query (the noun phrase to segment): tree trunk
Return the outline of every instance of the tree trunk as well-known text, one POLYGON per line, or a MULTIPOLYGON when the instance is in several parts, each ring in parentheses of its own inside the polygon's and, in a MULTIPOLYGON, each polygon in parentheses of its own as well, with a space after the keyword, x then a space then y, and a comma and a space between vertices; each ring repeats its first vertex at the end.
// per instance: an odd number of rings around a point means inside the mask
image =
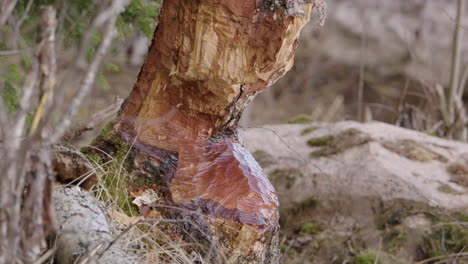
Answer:
POLYGON ((307 22, 314 4, 307 0, 241 0, 237 1, 219 0, 172 0, 163 2, 157 28, 147 57, 134 88, 113 127, 114 140, 99 136, 94 145, 112 153, 122 145, 116 144, 115 137, 132 145, 128 163, 130 188, 133 192, 150 188, 156 191, 161 198, 160 205, 169 205, 172 209, 159 209, 165 217, 189 219, 198 225, 211 242, 216 243, 220 254, 224 254, 230 263, 268 263, 277 261, 278 202, 276 192, 250 153, 242 146, 236 130, 237 123, 244 109, 254 96, 273 83, 291 68, 300 30, 307 22), (145 185, 138 184, 144 178, 145 185))

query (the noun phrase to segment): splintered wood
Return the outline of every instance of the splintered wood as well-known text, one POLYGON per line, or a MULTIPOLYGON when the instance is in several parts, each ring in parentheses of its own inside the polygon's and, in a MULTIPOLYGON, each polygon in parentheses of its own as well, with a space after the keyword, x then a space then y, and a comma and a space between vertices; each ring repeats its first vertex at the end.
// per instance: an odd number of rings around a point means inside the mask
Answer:
MULTIPOLYGON (((272 240, 278 229, 278 204, 276 192, 253 157, 240 143, 236 129, 237 123, 244 109, 254 96, 276 81, 292 67, 300 30, 307 22, 314 4, 309 1, 268 1, 246 0, 239 1, 217 0, 172 0, 163 2, 158 24, 150 49, 135 86, 119 119, 114 128, 117 134, 133 145, 134 176, 154 181, 154 185, 146 186, 156 190, 167 204, 183 209, 184 215, 200 211, 213 230, 209 230, 212 234, 219 233, 223 226, 212 221, 219 221, 244 226, 257 232, 249 243, 253 243, 266 233, 272 240)), ((255 254, 264 256, 265 245, 255 254)))

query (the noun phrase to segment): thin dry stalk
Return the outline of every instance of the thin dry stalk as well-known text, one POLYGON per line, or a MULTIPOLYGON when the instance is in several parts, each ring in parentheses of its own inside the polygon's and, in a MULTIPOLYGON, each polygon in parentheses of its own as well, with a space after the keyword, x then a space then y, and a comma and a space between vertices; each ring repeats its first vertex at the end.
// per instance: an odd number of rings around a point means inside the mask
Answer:
POLYGON ((461 53, 462 47, 461 43, 463 38, 463 31, 461 27, 463 22, 463 16, 464 12, 465 0, 457 0, 457 12, 455 28, 454 34, 454 38, 452 44, 452 60, 450 76, 450 84, 448 93, 447 98, 447 105, 449 117, 449 121, 453 121, 454 117, 454 105, 455 97, 457 97, 458 88, 460 84, 460 71, 461 53))
POLYGON ((406 79, 405 84, 402 91, 401 91, 398 104, 396 107, 396 111, 395 112, 396 114, 394 124, 398 123, 398 122, 401 118, 401 112, 403 108, 404 101, 406 97, 408 94, 409 83, 410 83, 409 79, 406 79))
MULTIPOLYGON (((54 222, 54 218, 51 207, 52 193, 52 185, 53 181, 52 176, 50 149, 46 146, 38 149, 30 154, 27 161, 30 165, 25 176, 26 191, 23 197, 22 206, 21 221, 22 225, 21 250, 25 256, 26 262, 34 261, 39 255, 44 244, 44 239, 48 233, 55 227, 54 222)), ((52 93, 55 84, 56 68, 55 45, 56 12, 54 7, 49 6, 45 7, 41 7, 41 23, 42 27, 41 38, 36 55, 40 65, 40 89, 52 93)), ((33 86, 28 86, 24 92, 23 100, 26 105, 32 96, 33 86)), ((25 120, 26 114, 23 110, 21 118, 25 120)), ((21 133, 17 134, 19 139, 23 134, 21 129, 21 133)), ((17 192, 22 193, 21 188, 17 192)))
POLYGON ((468 77, 468 66, 466 66, 463 73, 461 80, 460 85, 458 92, 458 98, 462 98, 463 96, 465 87, 467 83, 468 77))
MULTIPOLYGON (((49 229, 54 227, 54 217, 51 211, 51 185, 53 181, 51 167, 51 146, 59 141, 75 116, 82 101, 91 88, 98 68, 115 35, 115 23, 118 16, 129 0, 118 0, 113 2, 103 21, 106 25, 105 36, 88 72, 81 88, 64 116, 65 120, 60 123, 56 130, 48 131, 52 127, 52 113, 59 110, 54 102, 58 100, 53 92, 56 85, 55 30, 57 24, 55 8, 45 7, 41 9, 41 33, 34 55, 31 71, 27 76, 22 88, 22 95, 20 101, 20 107, 15 114, 9 114, 4 105, 0 103, 0 130, 3 142, 0 154, 0 169, 4 172, 0 180, 0 263, 33 262, 40 256, 45 236, 49 229), (25 123, 27 113, 30 109, 33 94, 38 82, 42 94, 41 103, 36 111, 35 116, 30 132, 31 136, 25 137, 27 127, 25 123)), ((17 1, 3 1, 0 19, 4 20, 3 5, 17 1)))
MULTIPOLYGON (((116 243, 125 244, 125 248, 132 248, 136 247, 140 249, 142 258, 141 262, 145 261, 143 258, 152 254, 152 259, 147 259, 146 262, 154 262, 154 258, 160 260, 164 260, 163 263, 193 263, 197 260, 204 264, 205 260, 197 253, 192 257, 188 249, 203 249, 205 246, 197 242, 198 240, 189 233, 184 235, 192 238, 193 243, 186 243, 175 240, 159 228, 159 223, 172 224, 179 224, 190 225, 204 237, 208 239, 210 237, 193 222, 189 220, 177 219, 143 219, 138 216, 124 216, 133 219, 129 225, 120 232, 117 236, 100 254, 108 250, 116 243)), ((101 150, 97 149, 109 158, 109 161, 103 164, 99 164, 95 163, 98 172, 98 177, 103 178, 110 176, 113 180, 112 182, 101 180, 94 191, 94 195, 100 200, 106 203, 108 209, 125 215, 123 207, 130 206, 127 204, 123 204, 118 195, 113 195, 110 189, 119 188, 120 182, 125 180, 129 177, 124 167, 124 164, 132 148, 133 143, 120 161, 101 150)), ((219 250, 214 241, 209 241, 211 246, 208 252, 201 252, 208 260, 212 257, 222 259, 224 264, 226 260, 226 256, 219 250)), ((183 209, 171 206, 159 206, 173 210, 183 210, 183 209)), ((95 253, 90 252, 86 259, 92 258, 95 253)), ((116 225, 123 225, 118 220, 114 219, 118 224, 116 225)), ((127 196, 128 194, 124 189, 123 191, 127 196)), ((129 201, 128 196, 124 200, 129 201)), ((101 258, 97 255, 97 259, 101 258)))
POLYGON ((464 245, 464 246, 459 252, 455 258, 454 261, 454 263, 458 263, 458 260, 460 256, 465 250, 468 245, 464 245))
MULTIPOLYGON (((110 10, 111 10, 106 20, 107 24, 104 34, 103 39, 91 64, 84 80, 79 90, 70 104, 70 106, 63 117, 60 123, 56 127, 54 131, 47 140, 47 143, 52 144, 59 141, 63 136, 66 130, 70 127, 72 120, 77 114, 83 100, 91 89, 100 65, 104 57, 116 34, 115 24, 119 15, 130 1, 128 0, 122 0, 120 1, 114 1, 110 10)), ((101 15, 97 17, 101 19, 101 15)), ((50 123, 53 120, 49 120, 50 123)))
POLYGON ((14 33, 15 31, 13 42, 13 46, 16 50, 17 49, 17 45, 18 39, 20 36, 20 29, 23 23, 28 17, 34 0, 29 0, 29 1, 24 12, 22 16, 17 23, 16 22, 14 33))
MULTIPOLYGON (((87 52, 89 49, 92 41, 93 35, 94 35, 96 31, 101 25, 99 25, 97 19, 94 19, 94 23, 86 31, 83 35, 75 61, 76 61, 76 66, 81 69, 85 69, 87 66, 86 56, 87 52)), ((102 14, 104 13, 102 9, 104 9, 105 7, 101 1, 99 3, 98 9, 101 9, 98 13, 102 14)))
MULTIPOLYGON (((420 264, 433 263, 431 262, 438 263, 450 263, 448 258, 447 260, 445 255, 443 256, 438 256, 430 258, 420 261, 414 264, 420 264), (438 262, 434 262, 434 261, 436 261, 438 262)), ((455 253, 453 254, 449 254, 450 258, 451 257, 465 258, 468 257, 468 253, 455 253)))
POLYGON ((17 49, 13 50, 0 51, 0 56, 9 56, 16 55, 20 53, 20 50, 15 50, 17 49))
POLYGON ((454 33, 452 45, 452 58, 449 89, 446 96, 446 108, 442 109, 441 110, 445 120, 447 128, 447 137, 454 138, 460 140, 467 140, 468 135, 468 131, 466 127, 467 117, 463 106, 462 99, 466 78, 468 78, 468 68, 462 74, 461 69, 461 57, 463 38, 463 32, 462 28, 465 5, 465 0, 457 0, 457 13, 454 33))
MULTIPOLYGON (((362 21, 362 27, 363 33, 361 38, 360 47, 360 54, 359 77, 358 89, 357 102, 357 109, 358 107, 357 115, 357 119, 361 122, 365 121, 364 120, 364 108, 363 97, 364 93, 365 65, 365 49, 367 41, 367 23, 364 18, 362 21)), ((365 18, 366 14, 365 15, 365 10, 361 5, 362 11, 361 15, 365 18)))
POLYGON ((446 248, 446 245, 445 230, 446 229, 442 228, 441 241, 441 248, 443 249, 444 253, 447 258, 447 259, 451 261, 451 257, 450 257, 448 252, 446 248))
POLYGON ((18 113, 10 118, 0 108, 2 127, 12 129, 3 133, 5 138, 4 150, 6 154, 1 166, 5 174, 1 179, 2 197, 0 207, 0 215, 3 219, 0 223, 0 263, 15 263, 20 256, 26 262, 33 262, 40 253, 40 248, 47 231, 44 227, 53 227, 50 209, 50 186, 51 182, 48 176, 52 175, 50 169, 50 158, 47 148, 37 148, 37 145, 28 140, 23 139, 26 115, 38 76, 39 68, 46 68, 50 70, 44 80, 43 84, 51 83, 50 76, 55 76, 55 70, 50 64, 55 61, 55 53, 43 52, 47 50, 54 49, 53 42, 48 41, 54 39, 55 25, 54 21, 55 11, 52 7, 42 8, 41 25, 43 34, 41 36, 32 68, 26 79, 18 113), (38 58, 46 53, 48 59, 42 61, 38 58), (41 66, 37 65, 40 60, 41 66))
POLYGON ((42 41, 38 44, 38 49, 35 55, 38 59, 40 64, 40 92, 39 96, 41 97, 40 103, 37 109, 31 126, 30 132, 31 136, 37 129, 38 125, 44 114, 46 104, 50 104, 50 99, 53 98, 54 90, 56 83, 56 69, 57 71, 55 48, 55 30, 57 25, 56 12, 53 7, 41 7, 42 11, 41 21, 45 25, 42 31, 41 36, 42 41))

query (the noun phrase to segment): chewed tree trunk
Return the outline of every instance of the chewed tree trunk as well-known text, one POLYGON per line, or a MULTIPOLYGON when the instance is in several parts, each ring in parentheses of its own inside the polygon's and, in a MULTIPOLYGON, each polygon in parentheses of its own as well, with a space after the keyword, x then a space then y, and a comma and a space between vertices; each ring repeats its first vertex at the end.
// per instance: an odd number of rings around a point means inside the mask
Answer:
MULTIPOLYGON (((129 184, 144 179, 145 185, 133 184, 132 190, 152 188, 161 196, 161 205, 170 205, 172 209, 160 210, 167 217, 185 218, 197 222, 205 234, 209 235, 230 262, 274 262, 277 256, 278 204, 276 192, 250 153, 242 146, 236 130, 237 123, 245 107, 254 96, 273 83, 291 68, 300 30, 307 22, 314 4, 306 0, 168 0, 163 2, 158 24, 148 55, 139 75, 137 83, 113 126, 113 132, 117 138, 132 145, 129 184)), ((94 144, 105 149, 116 140, 106 141, 103 137, 94 144)))

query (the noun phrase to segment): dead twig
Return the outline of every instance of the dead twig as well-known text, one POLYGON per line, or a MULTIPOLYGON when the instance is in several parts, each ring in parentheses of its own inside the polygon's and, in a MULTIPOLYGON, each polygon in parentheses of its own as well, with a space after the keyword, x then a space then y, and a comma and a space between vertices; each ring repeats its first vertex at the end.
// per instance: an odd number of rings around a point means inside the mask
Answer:
POLYGON ((18 50, 14 49, 16 50, 10 50, 0 51, 0 56, 10 56, 19 54, 22 51, 18 50))
POLYGON ((456 256, 453 263, 455 264, 458 263, 458 260, 461 255, 465 250, 468 245, 464 245, 464 246, 459 252, 456 256))
POLYGON ((459 88, 458 93, 458 98, 462 98, 463 96, 465 87, 467 83, 468 77, 468 64, 465 68, 461 79, 459 88))
POLYGON ((442 228, 442 232, 441 237, 442 235, 441 242, 441 247, 443 250, 446 257, 449 261, 451 261, 451 257, 449 255, 448 251, 446 247, 445 236, 445 230, 446 229, 442 228))
MULTIPOLYGON (((363 33, 361 37, 360 44, 360 57, 359 74, 359 78, 357 98, 357 120, 361 122, 365 121, 364 120, 364 105, 363 100, 364 88, 365 82, 364 84, 365 72, 365 60, 364 62, 365 54, 365 47, 367 44, 367 23, 364 18, 362 21, 362 31, 363 33)), ((362 17, 365 18, 366 16, 366 12, 364 7, 361 7, 362 13, 362 17)))
POLYGON ((110 105, 104 109, 94 114, 86 121, 80 123, 67 130, 62 137, 62 141, 68 142, 83 134, 83 133, 94 129, 98 125, 108 120, 117 113, 123 101, 121 98, 117 98, 115 103, 110 105))
POLYGON ((25 10, 22 16, 18 22, 16 23, 14 32, 15 32, 13 43, 13 46, 16 50, 17 46, 18 38, 20 35, 20 29, 23 23, 28 17, 30 11, 34 0, 29 0, 25 10))
POLYGON ((84 80, 76 95, 70 104, 70 106, 63 117, 61 122, 56 127, 56 128, 50 136, 47 141, 48 144, 53 144, 59 141, 63 136, 66 130, 70 127, 72 120, 76 115, 83 100, 90 91, 100 65, 112 41, 116 35, 115 24, 118 16, 130 1, 128 0, 121 0, 119 1, 114 1, 111 8, 113 9, 112 15, 108 17, 107 24, 104 34, 103 39, 91 64, 84 80))
POLYGON ((56 84, 56 71, 57 67, 56 65, 55 42, 55 29, 57 24, 56 15, 56 11, 47 11, 50 7, 40 7, 44 10, 40 20, 45 26, 41 33, 42 39, 38 46, 38 51, 36 52, 36 56, 39 60, 41 72, 40 73, 40 92, 39 96, 41 97, 39 105, 34 116, 30 131, 30 135, 34 134, 38 127, 46 108, 46 104, 50 104, 50 99, 53 98, 54 89, 56 84))
POLYGON ((17 149, 19 145, 25 129, 25 125, 27 114, 31 107, 31 103, 30 102, 32 98, 33 93, 38 77, 39 67, 37 59, 33 59, 31 71, 28 74, 26 78, 25 84, 23 88, 23 92, 20 104, 20 108, 17 115, 16 120, 14 123, 13 132, 14 136, 10 142, 9 140, 9 144, 13 144, 12 149, 17 149))
MULTIPOLYGON (((446 263, 450 260, 446 259, 446 258, 445 254, 444 256, 438 256, 426 259, 415 263, 416 264, 423 264, 430 263, 434 261, 438 261, 433 264, 437 263, 441 264, 442 263, 446 263)), ((468 253, 456 253, 448 255, 452 257, 454 257, 458 256, 464 258, 464 257, 468 257, 468 253)))

